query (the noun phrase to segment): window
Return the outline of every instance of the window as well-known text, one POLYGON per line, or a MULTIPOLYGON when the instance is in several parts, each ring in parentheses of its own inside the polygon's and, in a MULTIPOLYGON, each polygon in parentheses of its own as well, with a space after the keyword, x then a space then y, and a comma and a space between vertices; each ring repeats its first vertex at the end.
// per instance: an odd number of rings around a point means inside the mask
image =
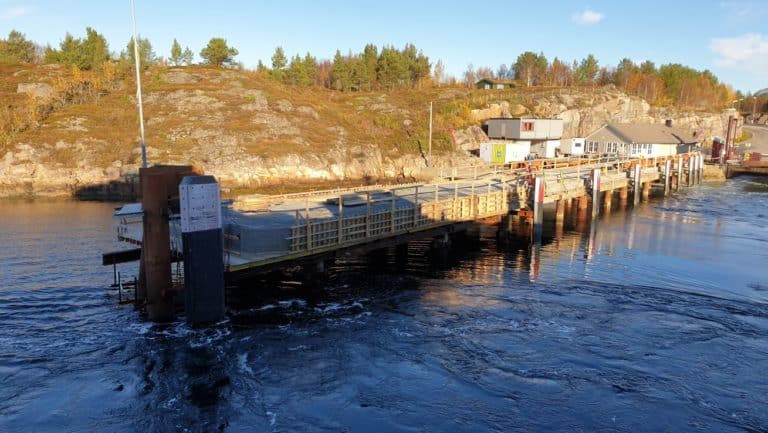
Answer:
POLYGON ((597 153, 598 151, 598 144, 600 144, 596 141, 588 141, 586 142, 585 151, 587 153, 597 153))
POLYGON ((521 131, 528 131, 526 132, 534 131, 534 122, 522 122, 521 131))
POLYGON ((617 153, 618 149, 618 144, 614 142, 610 142, 606 144, 605 154, 606 153, 617 153))

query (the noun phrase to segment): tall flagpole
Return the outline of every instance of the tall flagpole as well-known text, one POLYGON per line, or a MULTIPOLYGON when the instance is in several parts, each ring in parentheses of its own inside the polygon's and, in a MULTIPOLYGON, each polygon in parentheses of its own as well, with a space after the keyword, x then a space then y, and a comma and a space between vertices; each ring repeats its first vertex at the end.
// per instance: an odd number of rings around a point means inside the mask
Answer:
POLYGON ((139 115, 142 161, 142 168, 147 168, 147 160, 144 125, 143 112, 143 105, 141 87, 140 69, 139 48, 138 50, 139 41, 137 37, 135 11, 135 1, 131 0, 132 21, 133 29, 133 36, 135 65, 137 89, 137 98, 139 115))

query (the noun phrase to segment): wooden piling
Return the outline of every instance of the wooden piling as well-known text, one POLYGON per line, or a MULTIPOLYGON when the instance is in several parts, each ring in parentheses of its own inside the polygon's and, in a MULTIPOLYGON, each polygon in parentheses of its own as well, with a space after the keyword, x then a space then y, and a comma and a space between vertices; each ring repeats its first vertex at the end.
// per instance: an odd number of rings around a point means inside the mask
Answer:
POLYGON ((174 320, 173 299, 171 273, 170 246, 170 239, 168 217, 168 195, 166 175, 156 167, 140 169, 140 174, 142 191, 143 221, 142 260, 143 274, 149 320, 157 322, 165 322, 174 320))

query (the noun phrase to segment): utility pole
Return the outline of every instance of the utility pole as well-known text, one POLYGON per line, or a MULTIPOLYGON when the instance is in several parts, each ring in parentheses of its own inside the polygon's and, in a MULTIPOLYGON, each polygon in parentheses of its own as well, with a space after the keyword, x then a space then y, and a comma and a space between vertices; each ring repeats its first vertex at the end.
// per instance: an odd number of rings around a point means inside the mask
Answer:
POLYGON ((429 136, 428 140, 429 146, 429 155, 430 161, 431 163, 432 155, 432 136, 433 114, 433 103, 434 102, 430 101, 429 110, 429 136))
POLYGON ((147 168, 147 159, 145 139, 143 112, 143 107, 141 87, 140 68, 139 51, 138 47, 139 41, 137 37, 135 13, 135 1, 131 0, 132 22, 133 32, 134 52, 137 88, 137 99, 139 115, 142 161, 142 168, 147 168))

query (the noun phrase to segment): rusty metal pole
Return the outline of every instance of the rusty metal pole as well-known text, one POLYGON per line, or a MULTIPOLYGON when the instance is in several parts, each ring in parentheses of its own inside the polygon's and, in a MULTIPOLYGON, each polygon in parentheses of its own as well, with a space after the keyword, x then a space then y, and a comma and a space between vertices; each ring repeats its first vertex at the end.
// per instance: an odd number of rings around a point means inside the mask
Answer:
POLYGON ((174 320, 173 294, 171 287, 170 241, 168 215, 168 196, 166 175, 161 171, 154 168, 147 169, 141 168, 140 172, 142 192, 143 220, 142 261, 148 315, 149 320, 157 322, 165 322, 174 320))

